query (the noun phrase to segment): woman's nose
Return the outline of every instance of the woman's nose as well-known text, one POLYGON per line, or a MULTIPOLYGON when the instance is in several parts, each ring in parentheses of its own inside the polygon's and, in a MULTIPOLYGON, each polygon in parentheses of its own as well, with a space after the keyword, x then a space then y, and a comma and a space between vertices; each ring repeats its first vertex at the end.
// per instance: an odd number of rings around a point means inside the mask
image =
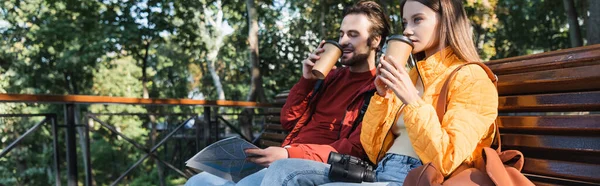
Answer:
POLYGON ((407 27, 405 30, 404 28, 403 35, 409 37, 407 36, 412 36, 414 34, 412 30, 411 29, 407 27))

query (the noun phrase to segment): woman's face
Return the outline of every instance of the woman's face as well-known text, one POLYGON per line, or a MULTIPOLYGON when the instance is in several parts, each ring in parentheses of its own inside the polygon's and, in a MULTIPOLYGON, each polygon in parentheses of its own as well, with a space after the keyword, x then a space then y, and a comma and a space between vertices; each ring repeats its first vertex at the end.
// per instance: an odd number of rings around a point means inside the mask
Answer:
POLYGON ((415 1, 407 1, 403 8, 403 18, 404 30, 403 34, 411 39, 414 45, 413 53, 417 53, 425 51, 426 56, 433 55, 431 52, 439 50, 439 31, 438 27, 439 19, 438 15, 435 11, 419 2, 415 1))

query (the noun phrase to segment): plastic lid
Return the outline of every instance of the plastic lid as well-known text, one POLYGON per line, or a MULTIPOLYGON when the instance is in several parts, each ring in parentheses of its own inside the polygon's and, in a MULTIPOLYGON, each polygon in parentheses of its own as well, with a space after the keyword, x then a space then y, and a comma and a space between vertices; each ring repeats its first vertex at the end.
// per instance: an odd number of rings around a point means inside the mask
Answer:
POLYGON ((412 47, 414 48, 414 45, 411 40, 407 37, 403 35, 391 35, 391 37, 390 35, 386 41, 386 43, 390 41, 391 40, 397 40, 407 43, 412 47))
POLYGON ((337 42, 333 40, 326 40, 325 43, 329 43, 334 45, 340 49, 341 51, 342 49, 341 45, 337 42))

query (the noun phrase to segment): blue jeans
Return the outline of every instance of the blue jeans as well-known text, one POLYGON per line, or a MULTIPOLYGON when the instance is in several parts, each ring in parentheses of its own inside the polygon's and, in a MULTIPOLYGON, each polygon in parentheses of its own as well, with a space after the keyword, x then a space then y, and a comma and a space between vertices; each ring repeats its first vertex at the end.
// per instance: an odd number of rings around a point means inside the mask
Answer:
MULTIPOLYGON (((283 159, 272 163, 266 172, 261 185, 279 185, 283 186, 300 185, 325 185, 329 186, 338 185, 358 185, 360 184, 333 182, 329 180, 328 176, 330 165, 323 163, 309 160, 297 159, 283 159)), ((420 160, 407 156, 389 153, 378 163, 378 167, 375 169, 377 182, 371 183, 362 183, 359 185, 402 185, 409 171, 417 167, 422 165, 420 160)))
POLYGON ((207 172, 202 172, 189 178, 185 185, 186 186, 235 186, 233 185, 242 186, 249 186, 260 185, 266 171, 266 169, 263 169, 253 174, 249 175, 242 179, 237 183, 222 178, 211 174, 207 172))

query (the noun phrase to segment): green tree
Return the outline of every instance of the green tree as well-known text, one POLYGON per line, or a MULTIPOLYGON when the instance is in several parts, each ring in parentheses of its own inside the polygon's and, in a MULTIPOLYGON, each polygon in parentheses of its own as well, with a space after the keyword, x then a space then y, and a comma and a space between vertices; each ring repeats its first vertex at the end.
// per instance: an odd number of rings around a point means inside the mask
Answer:
POLYGON ((497 55, 493 59, 503 58, 561 49, 569 47, 568 29, 566 29, 567 22, 562 2, 558 1, 528 0, 522 1, 499 1, 496 11, 499 21, 498 27, 495 36, 496 39, 495 44, 497 55))
POLYGON ((600 1, 594 0, 588 0, 589 5, 589 9, 585 12, 589 13, 589 16, 587 22, 587 45, 598 44, 600 44, 600 1))

